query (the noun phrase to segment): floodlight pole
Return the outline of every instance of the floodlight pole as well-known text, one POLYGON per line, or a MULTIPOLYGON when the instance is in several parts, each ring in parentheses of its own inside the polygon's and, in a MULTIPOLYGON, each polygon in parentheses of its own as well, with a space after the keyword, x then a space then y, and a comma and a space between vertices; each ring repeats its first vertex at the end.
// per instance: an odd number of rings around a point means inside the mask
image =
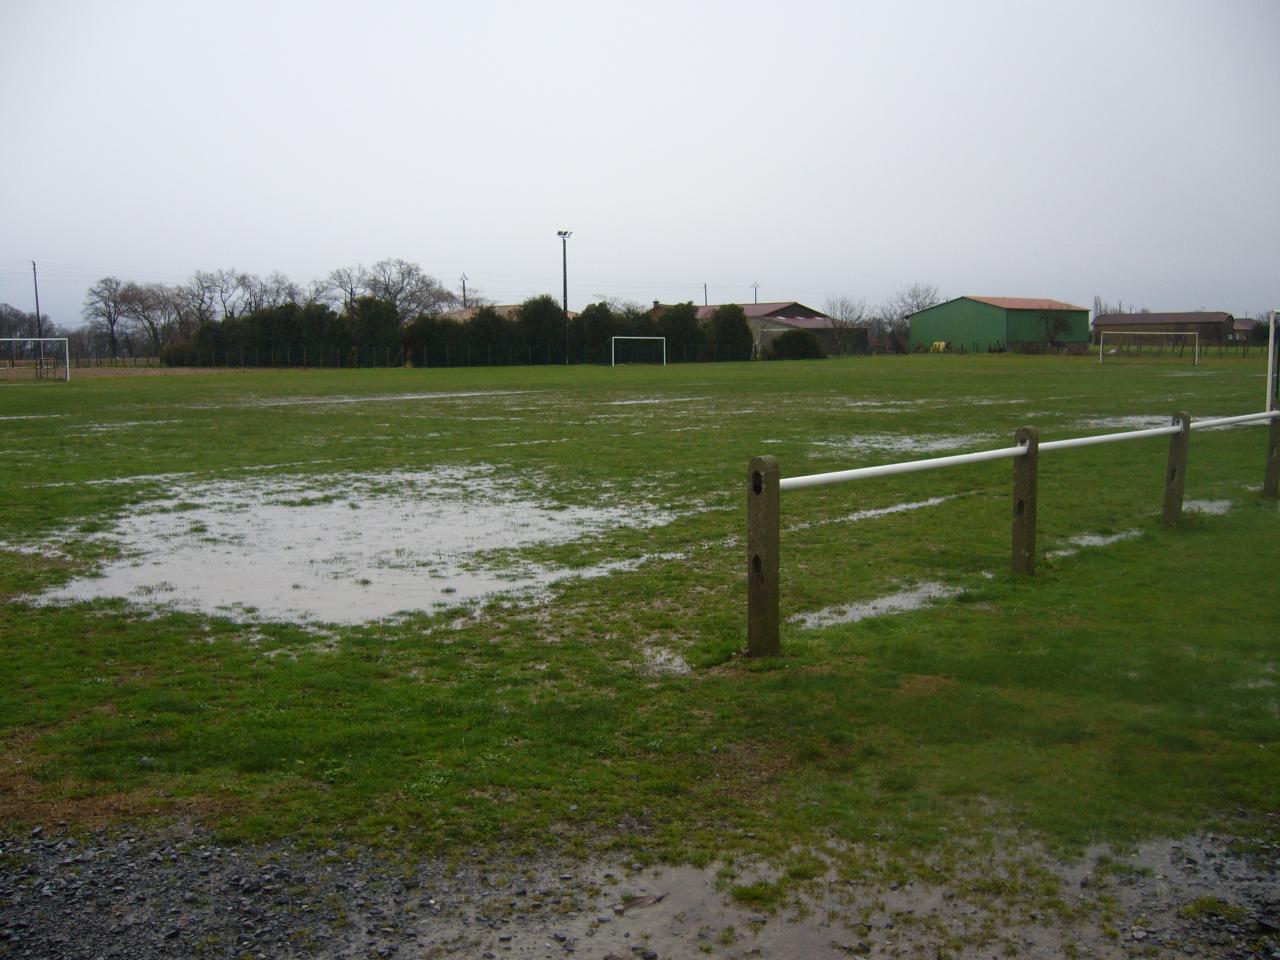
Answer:
POLYGON ((562 241, 563 300, 563 307, 565 319, 565 365, 569 364, 569 314, 567 290, 567 239, 572 236, 572 231, 561 230, 556 233, 562 241))

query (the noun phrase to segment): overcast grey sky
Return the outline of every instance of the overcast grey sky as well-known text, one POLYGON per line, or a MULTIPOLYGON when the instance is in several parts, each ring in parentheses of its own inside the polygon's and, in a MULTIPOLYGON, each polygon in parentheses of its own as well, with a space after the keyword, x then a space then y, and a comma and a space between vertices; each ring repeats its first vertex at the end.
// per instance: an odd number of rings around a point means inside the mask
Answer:
POLYGON ((577 308, 603 294, 637 300, 682 300, 749 301, 758 280, 761 300, 797 299, 818 307, 832 294, 880 300, 904 282, 933 282, 947 295, 1047 296, 1088 305, 1095 293, 1156 309, 1262 310, 1280 305, 1280 18, 1277 0, 1046 2, 504 2, 79 2, 0 0, 0 123, 5 143, 0 192, 0 300, 31 310, 30 259, 41 264, 41 308, 60 324, 77 324, 85 288, 100 276, 179 282, 198 269, 279 270, 303 283, 338 267, 402 256, 456 289, 458 275, 499 303, 560 289, 560 228, 574 230, 569 246, 570 305, 577 308))

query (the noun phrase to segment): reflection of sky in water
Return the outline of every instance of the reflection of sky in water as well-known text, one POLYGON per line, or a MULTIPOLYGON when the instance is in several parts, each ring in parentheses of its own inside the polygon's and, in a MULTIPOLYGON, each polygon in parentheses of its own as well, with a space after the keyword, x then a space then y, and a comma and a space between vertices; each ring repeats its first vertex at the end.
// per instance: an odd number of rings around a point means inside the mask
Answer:
POLYGON ((230 613, 253 607, 261 620, 356 623, 409 610, 429 610, 502 594, 527 593, 568 577, 599 575, 619 566, 570 571, 532 563, 486 565, 478 555, 484 551, 564 543, 617 527, 668 523, 670 515, 650 509, 601 507, 554 509, 527 500, 488 469, 443 468, 435 471, 381 475, 332 475, 321 480, 278 476, 192 485, 173 491, 169 499, 144 505, 100 538, 119 546, 123 557, 105 564, 100 576, 78 580, 42 595, 49 602, 114 597, 199 611, 230 613))
POLYGON ((1184 503, 1184 511, 1215 515, 1224 515, 1229 512, 1232 506, 1232 500, 1189 500, 1184 503))
POLYGON ((992 434, 975 434, 951 436, 905 436, 878 434, 868 434, 818 441, 814 445, 850 453, 863 452, 887 452, 911 454, 927 453, 973 447, 993 441, 992 434))
POLYGON ((936 582, 924 582, 912 588, 868 601, 828 607, 818 611, 794 615, 789 621, 804 628, 813 629, 840 624, 853 623, 873 617, 919 610, 933 602, 958 595, 962 591, 936 582))

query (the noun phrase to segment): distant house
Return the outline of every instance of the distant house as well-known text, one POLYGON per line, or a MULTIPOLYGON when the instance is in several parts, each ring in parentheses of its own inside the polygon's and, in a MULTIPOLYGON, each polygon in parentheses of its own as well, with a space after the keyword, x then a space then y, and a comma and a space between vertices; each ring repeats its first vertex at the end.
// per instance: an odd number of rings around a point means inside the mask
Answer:
MULTIPOLYGON (((489 304, 478 307, 472 307, 451 311, 443 314, 443 318, 452 320, 462 323, 469 323, 481 309, 486 306, 493 310, 497 315, 505 319, 514 321, 519 318, 521 304, 512 304, 502 305, 489 304)), ((576 311, 569 311, 568 315, 569 319, 575 319, 578 315, 576 311)))
POLYGON ((1202 342, 1221 343, 1233 339, 1236 320, 1228 312, 1192 312, 1103 314, 1093 318, 1093 328, 1094 340, 1103 331, 1112 332, 1137 331, 1149 333, 1173 332, 1182 333, 1199 333, 1202 342))
POLYGON ((443 314, 444 319, 449 319, 464 323, 470 322, 483 306, 488 306, 496 313, 505 319, 517 319, 521 304, 491 305, 458 309, 443 314))
POLYGON ((1231 339, 1238 342, 1243 341, 1249 341, 1254 334, 1254 330, 1262 321, 1251 318, 1235 318, 1233 325, 1233 330, 1231 335, 1231 339))
POLYGON ((910 315, 910 346, 916 350, 929 350, 934 343, 945 342, 954 351, 981 352, 1005 350, 1034 353, 1057 348, 1083 350, 1089 341, 1089 312, 1087 308, 1051 299, 969 296, 961 296, 910 315))
MULTIPOLYGON (((851 339, 831 316, 798 302, 744 303, 737 304, 744 312, 753 337, 753 355, 761 356, 772 340, 790 330, 806 330, 813 333, 826 352, 833 355, 849 351, 851 339)), ((697 317, 699 321, 709 320, 723 304, 697 306, 697 317)), ((659 315, 671 306, 654 301, 652 315, 659 315)))

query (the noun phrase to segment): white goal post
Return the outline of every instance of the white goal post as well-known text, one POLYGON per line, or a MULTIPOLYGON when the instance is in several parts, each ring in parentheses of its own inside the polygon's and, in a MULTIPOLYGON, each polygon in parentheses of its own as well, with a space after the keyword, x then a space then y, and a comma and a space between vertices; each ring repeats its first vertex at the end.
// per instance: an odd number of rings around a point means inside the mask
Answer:
POLYGON ((611 338, 611 366, 617 366, 616 355, 616 347, 617 341, 622 340, 660 341, 662 345, 662 365, 667 366, 666 336, 615 336, 611 338))
POLYGON ((66 381, 70 379, 69 338, 11 338, 0 338, 0 379, 7 379, 10 373, 19 371, 23 379, 56 379, 66 381))
POLYGON ((1198 366, 1199 356, 1199 333, 1194 331, 1186 332, 1158 331, 1136 331, 1104 330, 1099 333, 1099 363, 1102 364, 1105 351, 1106 338, 1111 335, 1114 344, 1116 338, 1146 337, 1165 338, 1192 338, 1194 343, 1193 365, 1198 366))

